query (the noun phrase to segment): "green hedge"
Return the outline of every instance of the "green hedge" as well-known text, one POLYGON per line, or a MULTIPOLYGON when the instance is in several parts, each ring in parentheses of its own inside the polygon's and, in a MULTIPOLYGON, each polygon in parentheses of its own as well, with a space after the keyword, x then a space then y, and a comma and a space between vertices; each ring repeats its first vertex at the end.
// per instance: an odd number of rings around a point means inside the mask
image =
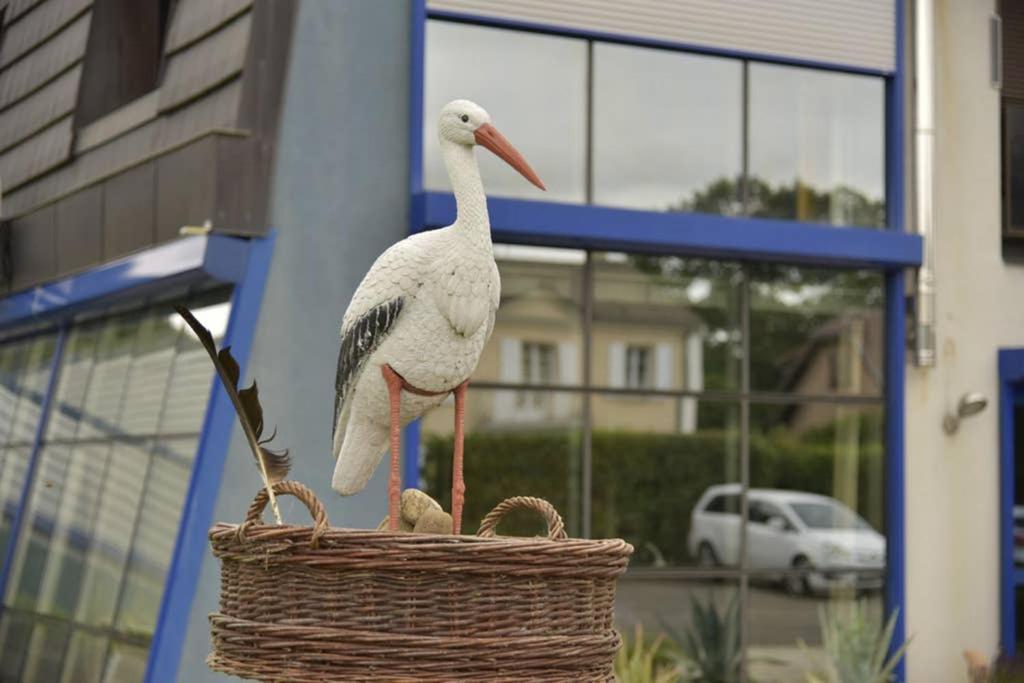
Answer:
MULTIPOLYGON (((597 431, 592 434, 592 529, 594 537, 623 537, 638 549, 634 563, 649 564, 662 560, 669 564, 690 563, 686 547, 691 510, 707 486, 740 478, 735 434, 703 431, 695 435, 597 431)), ((571 534, 579 534, 581 463, 579 441, 563 433, 509 431, 471 434, 466 437, 465 475, 468 489, 463 525, 469 532, 498 501, 513 495, 531 495, 549 499, 564 516, 571 534)), ((834 495, 835 445, 833 431, 823 430, 799 440, 785 432, 751 435, 750 481, 753 487, 792 489, 834 495)), ((859 447, 856 463, 858 510, 875 528, 882 528, 882 451, 877 441, 868 440, 859 447)), ((450 508, 451 437, 427 436, 425 440, 425 465, 423 474, 428 492, 450 508)), ((543 527, 527 514, 510 515, 500 532, 527 536, 540 532, 543 527)))

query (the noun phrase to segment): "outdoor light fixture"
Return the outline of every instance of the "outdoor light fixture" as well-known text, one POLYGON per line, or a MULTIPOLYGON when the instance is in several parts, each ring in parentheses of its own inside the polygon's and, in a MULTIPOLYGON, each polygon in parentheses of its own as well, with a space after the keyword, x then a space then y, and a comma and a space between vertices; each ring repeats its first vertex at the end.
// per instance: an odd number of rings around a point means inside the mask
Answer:
POLYGON ((988 403, 988 399, 980 393, 968 392, 961 397, 956 410, 956 414, 951 413, 946 415, 943 420, 943 428, 946 433, 950 435, 956 433, 963 418, 977 414, 984 410, 988 403))

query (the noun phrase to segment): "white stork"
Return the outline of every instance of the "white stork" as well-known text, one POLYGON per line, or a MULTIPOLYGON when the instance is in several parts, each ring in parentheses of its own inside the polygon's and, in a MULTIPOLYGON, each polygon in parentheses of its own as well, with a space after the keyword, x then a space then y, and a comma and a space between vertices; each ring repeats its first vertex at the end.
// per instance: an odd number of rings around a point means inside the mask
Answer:
POLYGON ((520 153, 494 128, 485 109, 468 100, 456 100, 443 107, 438 124, 440 146, 457 204, 457 220, 446 228, 415 234, 391 246, 375 262, 356 291, 343 318, 336 384, 333 450, 336 462, 331 486, 342 495, 351 495, 363 489, 390 445, 392 458, 389 485, 390 530, 397 531, 400 489, 399 470, 400 428, 441 403, 449 393, 455 393, 455 421, 452 505, 454 532, 459 533, 465 489, 462 470, 463 432, 466 386, 492 331, 500 296, 500 280, 493 253, 486 199, 473 147, 479 144, 496 154, 541 190, 546 188, 520 153))

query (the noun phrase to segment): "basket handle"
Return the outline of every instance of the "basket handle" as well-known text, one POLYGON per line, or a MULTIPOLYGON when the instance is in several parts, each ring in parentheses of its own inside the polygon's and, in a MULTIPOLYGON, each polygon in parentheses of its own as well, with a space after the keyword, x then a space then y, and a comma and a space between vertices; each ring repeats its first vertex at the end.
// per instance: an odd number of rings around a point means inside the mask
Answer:
POLYGON ((507 499, 500 503, 490 512, 481 521, 477 536, 489 538, 495 536, 495 528, 502 517, 508 512, 517 508, 533 510, 543 515, 547 522, 548 533, 547 535, 550 540, 565 540, 567 536, 562 518, 555 508, 547 501, 539 498, 522 496, 515 496, 507 499))
MULTIPOLYGON (((304 485, 296 481, 282 481, 273 485, 273 489, 276 496, 287 494, 296 498, 306 506, 313 520, 313 531, 310 543, 311 547, 316 548, 319 542, 330 526, 324 506, 313 491, 304 485)), ((238 528, 237 534, 239 539, 244 541, 246 532, 252 527, 263 524, 262 515, 270 499, 266 488, 261 488, 247 512, 245 520, 238 528)))

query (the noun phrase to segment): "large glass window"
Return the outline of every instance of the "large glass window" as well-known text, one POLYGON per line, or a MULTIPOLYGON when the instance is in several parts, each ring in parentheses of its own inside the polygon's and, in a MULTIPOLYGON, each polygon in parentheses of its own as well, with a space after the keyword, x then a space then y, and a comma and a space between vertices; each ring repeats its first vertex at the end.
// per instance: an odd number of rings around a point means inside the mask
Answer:
MULTIPOLYGON (((143 675, 179 522, 212 377, 212 368, 204 350, 166 302, 134 310, 122 310, 77 320, 68 331, 49 417, 39 448, 37 470, 28 490, 0 619, 0 681, 139 681, 143 675)), ((16 417, 9 422, 18 427, 22 413, 36 425, 54 348, 53 334, 0 346, 0 409, 16 417)), ((11 507, 21 499, 25 467, 32 443, 21 436, 7 444, 0 466, 0 486, 5 506, 4 540, 10 536, 11 507)), ((215 291, 181 298, 218 338, 224 333, 228 313, 227 292, 215 291)))
POLYGON ((784 66, 751 63, 749 75, 749 141, 748 212, 752 215, 843 225, 885 226, 885 172, 884 81, 879 78, 784 66))
POLYGON ((885 226, 885 82, 883 78, 785 66, 435 20, 427 22, 423 135, 425 188, 436 192, 450 189, 437 142, 436 117, 442 105, 455 98, 469 98, 486 107, 544 180, 550 191, 541 194, 490 154, 478 154, 489 195, 593 204, 653 211, 678 211, 789 219, 836 225, 879 227, 885 226))
MULTIPOLYGON (((795 680, 803 676, 797 639, 819 644, 817 607, 824 601, 867 595, 880 614, 885 571, 882 358, 884 294, 880 274, 602 252, 564 251, 498 245, 497 251, 503 287, 495 330, 470 389, 466 444, 467 529, 499 501, 511 495, 538 495, 550 499, 564 515, 572 535, 626 538, 637 550, 620 586, 616 611, 620 630, 629 637, 638 621, 649 635, 663 632, 682 646, 700 637, 699 614, 715 610, 748 665, 749 680, 795 680)), ((450 403, 424 417, 421 484, 447 506, 450 493, 453 413, 450 403)), ((508 533, 537 533, 541 523, 524 513, 503 529, 508 533)))
MULTIPOLYGON (((424 184, 427 189, 450 190, 437 136, 437 116, 443 106, 453 99, 470 99, 487 108, 498 128, 512 141, 542 177, 547 188, 544 199, 573 202, 585 202, 586 166, 586 119, 587 43, 581 40, 507 31, 486 27, 430 21, 427 25, 427 51, 425 69, 424 136, 424 184)), ((537 199, 540 193, 506 165, 488 152, 477 155, 487 189, 492 195, 537 199)))
POLYGON ((592 177, 594 203, 650 210, 694 210, 694 197, 719 181, 733 181, 742 174, 742 62, 669 51, 600 43, 593 44, 593 96, 592 177))

